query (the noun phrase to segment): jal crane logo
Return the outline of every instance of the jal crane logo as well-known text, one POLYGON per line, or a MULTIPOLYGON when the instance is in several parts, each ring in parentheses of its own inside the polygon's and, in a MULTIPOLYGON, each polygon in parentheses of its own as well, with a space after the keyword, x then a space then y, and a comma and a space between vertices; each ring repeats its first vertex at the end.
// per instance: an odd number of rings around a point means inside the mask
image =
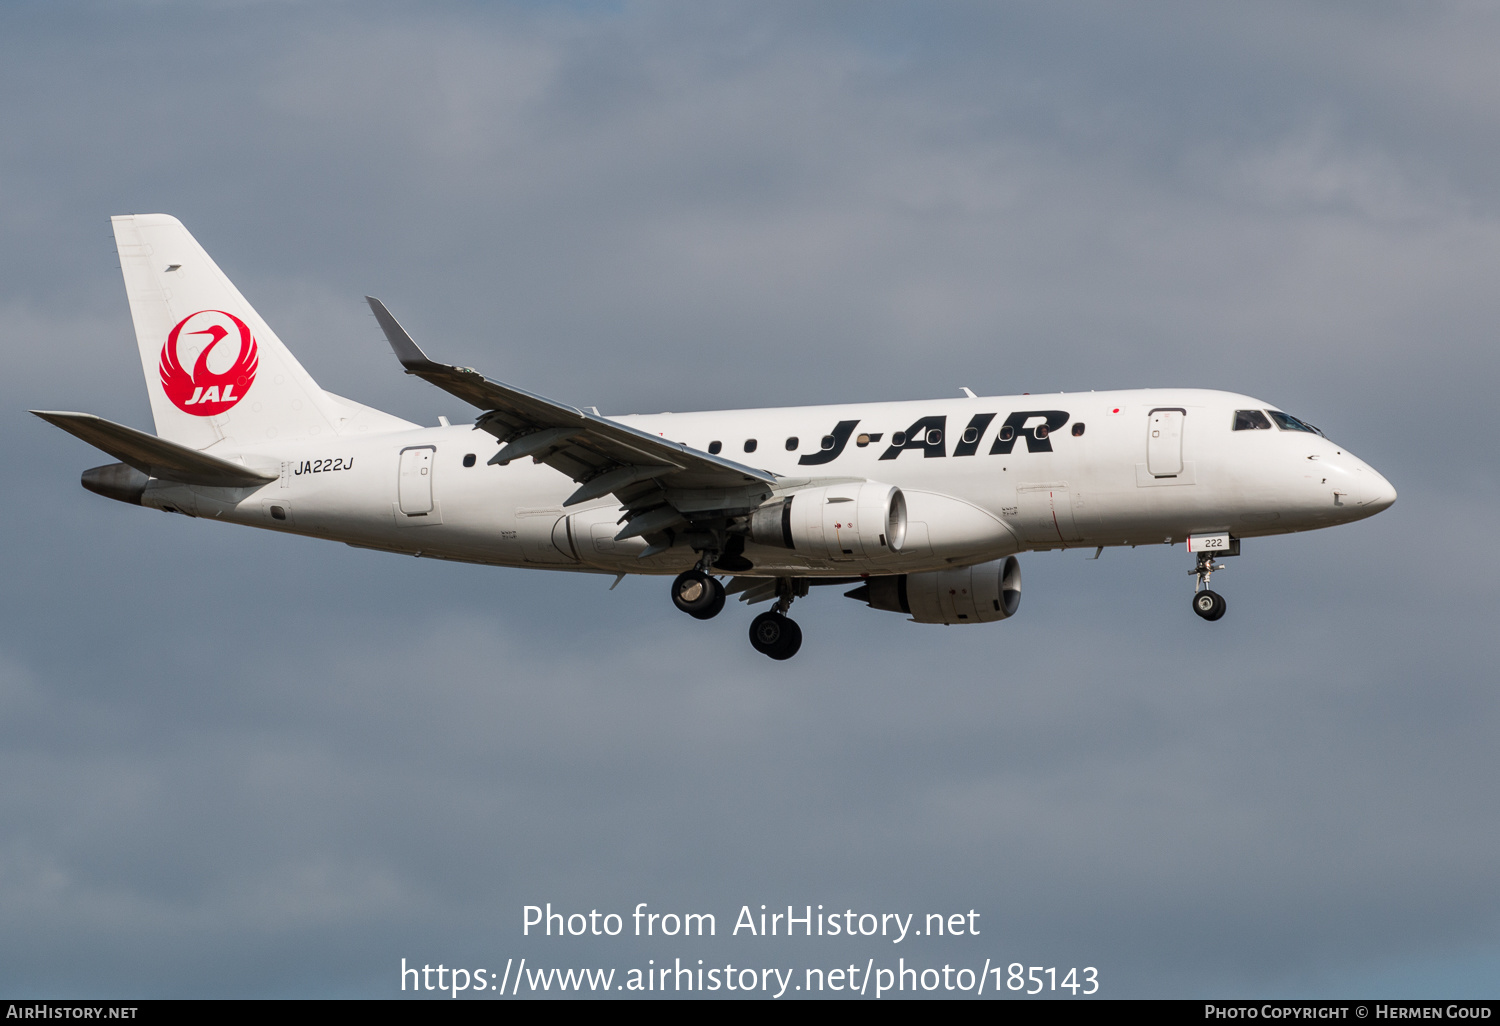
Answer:
POLYGON ((258 366, 258 347, 247 325, 234 315, 218 310, 201 310, 182 319, 171 331, 161 353, 159 371, 165 393, 178 408, 194 416, 208 417, 225 413, 242 399, 253 383, 258 366), (186 346, 193 365, 190 373, 183 365, 179 343, 186 346), (238 344, 232 357, 228 348, 220 346, 228 338, 238 344), (201 341, 201 347, 192 358, 193 345, 201 341))

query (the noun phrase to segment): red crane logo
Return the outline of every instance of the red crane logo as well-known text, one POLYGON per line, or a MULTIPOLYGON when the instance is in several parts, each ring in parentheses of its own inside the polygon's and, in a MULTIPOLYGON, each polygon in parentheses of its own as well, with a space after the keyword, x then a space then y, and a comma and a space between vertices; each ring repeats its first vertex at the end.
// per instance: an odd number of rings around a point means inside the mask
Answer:
POLYGON ((208 417, 225 413, 242 399, 253 383, 258 366, 258 347, 247 325, 234 315, 218 310, 202 310, 183 318, 171 331, 161 353, 159 370, 164 392, 178 408, 194 416, 208 417), (228 353, 215 353, 220 342, 232 335, 238 342, 237 353, 229 367, 216 371, 209 368, 210 355, 216 355, 215 364, 221 367, 228 353), (189 350, 200 335, 208 339, 197 352, 191 373, 184 368, 179 350, 179 340, 187 342, 189 350))

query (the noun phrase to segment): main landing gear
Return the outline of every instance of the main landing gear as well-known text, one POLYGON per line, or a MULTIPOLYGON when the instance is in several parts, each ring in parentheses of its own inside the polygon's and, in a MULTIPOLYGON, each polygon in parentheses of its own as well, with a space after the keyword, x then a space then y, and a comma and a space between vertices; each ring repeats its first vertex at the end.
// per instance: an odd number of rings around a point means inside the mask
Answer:
POLYGON ((756 650, 776 660, 786 660, 796 654, 802 644, 802 633, 797 623, 779 612, 772 610, 760 614, 752 620, 749 633, 751 644, 756 650))
POLYGON ((1198 553, 1195 569, 1188 572, 1196 576, 1195 591, 1192 602, 1193 611, 1206 621, 1216 621, 1224 616, 1227 605, 1225 599, 1217 593, 1207 588, 1213 571, 1225 569, 1223 563, 1215 564, 1213 552, 1198 553))
POLYGON ((672 599, 677 608, 700 620, 711 619, 723 610, 726 601, 725 590, 720 581, 697 568, 679 574, 672 586, 672 599))
MULTIPOLYGON (((790 578, 776 578, 774 584, 777 600, 773 609, 755 617, 751 624, 749 634, 752 647, 773 659, 786 660, 796 654, 802 644, 802 633, 799 626, 785 614, 799 590, 790 578)), ((674 580, 671 591, 674 604, 681 610, 698 619, 707 620, 719 614, 725 606, 726 594, 724 586, 701 565, 681 574, 674 580)), ((805 586, 799 593, 806 594, 805 586)))
MULTIPOLYGON (((790 578, 775 578, 777 600, 773 609, 755 617, 751 624, 749 634, 752 647, 775 660, 787 660, 797 653, 802 643, 802 633, 799 626, 786 615, 798 591, 790 578)), ((806 594, 805 586, 799 593, 806 594)))

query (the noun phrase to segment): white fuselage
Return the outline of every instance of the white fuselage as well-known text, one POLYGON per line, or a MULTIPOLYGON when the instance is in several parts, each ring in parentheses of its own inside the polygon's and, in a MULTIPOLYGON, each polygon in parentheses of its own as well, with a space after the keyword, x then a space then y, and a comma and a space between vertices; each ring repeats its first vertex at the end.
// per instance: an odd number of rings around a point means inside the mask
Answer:
MULTIPOLYGON (((896 486, 906 494, 912 524, 900 554, 854 563, 751 542, 744 551, 754 574, 803 576, 906 573, 982 562, 1024 550, 1168 543, 1209 531, 1249 537, 1308 530, 1361 519, 1390 506, 1396 493, 1382 475, 1320 434, 1294 430, 1232 430, 1235 411, 1276 409, 1251 397, 1210 390, 1152 389, 616 417, 620 422, 780 476, 778 490, 793 490, 814 480, 862 479, 896 486), (957 507, 978 525, 973 551, 942 542, 945 518, 957 507)), ((327 436, 218 452, 258 469, 279 472, 279 479, 255 489, 217 489, 151 481, 144 505, 397 552, 495 565, 639 573, 678 573, 698 558, 686 545, 641 560, 644 538, 614 541, 622 511, 612 496, 563 508, 577 482, 525 458, 503 466, 487 464, 498 448, 493 436, 465 425, 327 436)))

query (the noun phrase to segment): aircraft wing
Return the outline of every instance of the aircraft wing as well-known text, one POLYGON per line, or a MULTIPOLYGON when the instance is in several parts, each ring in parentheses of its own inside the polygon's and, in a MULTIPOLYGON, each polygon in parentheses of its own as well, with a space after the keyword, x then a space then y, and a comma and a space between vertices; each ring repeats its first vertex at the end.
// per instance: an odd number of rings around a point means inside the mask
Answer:
POLYGON ((262 472, 90 414, 70 412, 32 410, 33 414, 91 444, 126 464, 151 476, 183 484, 219 487, 254 487, 277 479, 276 474, 262 472))
POLYGON ((406 370, 484 411, 475 424, 507 444, 488 462, 501 464, 528 456, 563 473, 580 484, 563 505, 568 506, 613 493, 633 516, 620 536, 649 535, 700 517, 747 511, 769 496, 776 476, 619 423, 485 377, 474 369, 432 362, 378 299, 365 297, 393 350, 406 370))

